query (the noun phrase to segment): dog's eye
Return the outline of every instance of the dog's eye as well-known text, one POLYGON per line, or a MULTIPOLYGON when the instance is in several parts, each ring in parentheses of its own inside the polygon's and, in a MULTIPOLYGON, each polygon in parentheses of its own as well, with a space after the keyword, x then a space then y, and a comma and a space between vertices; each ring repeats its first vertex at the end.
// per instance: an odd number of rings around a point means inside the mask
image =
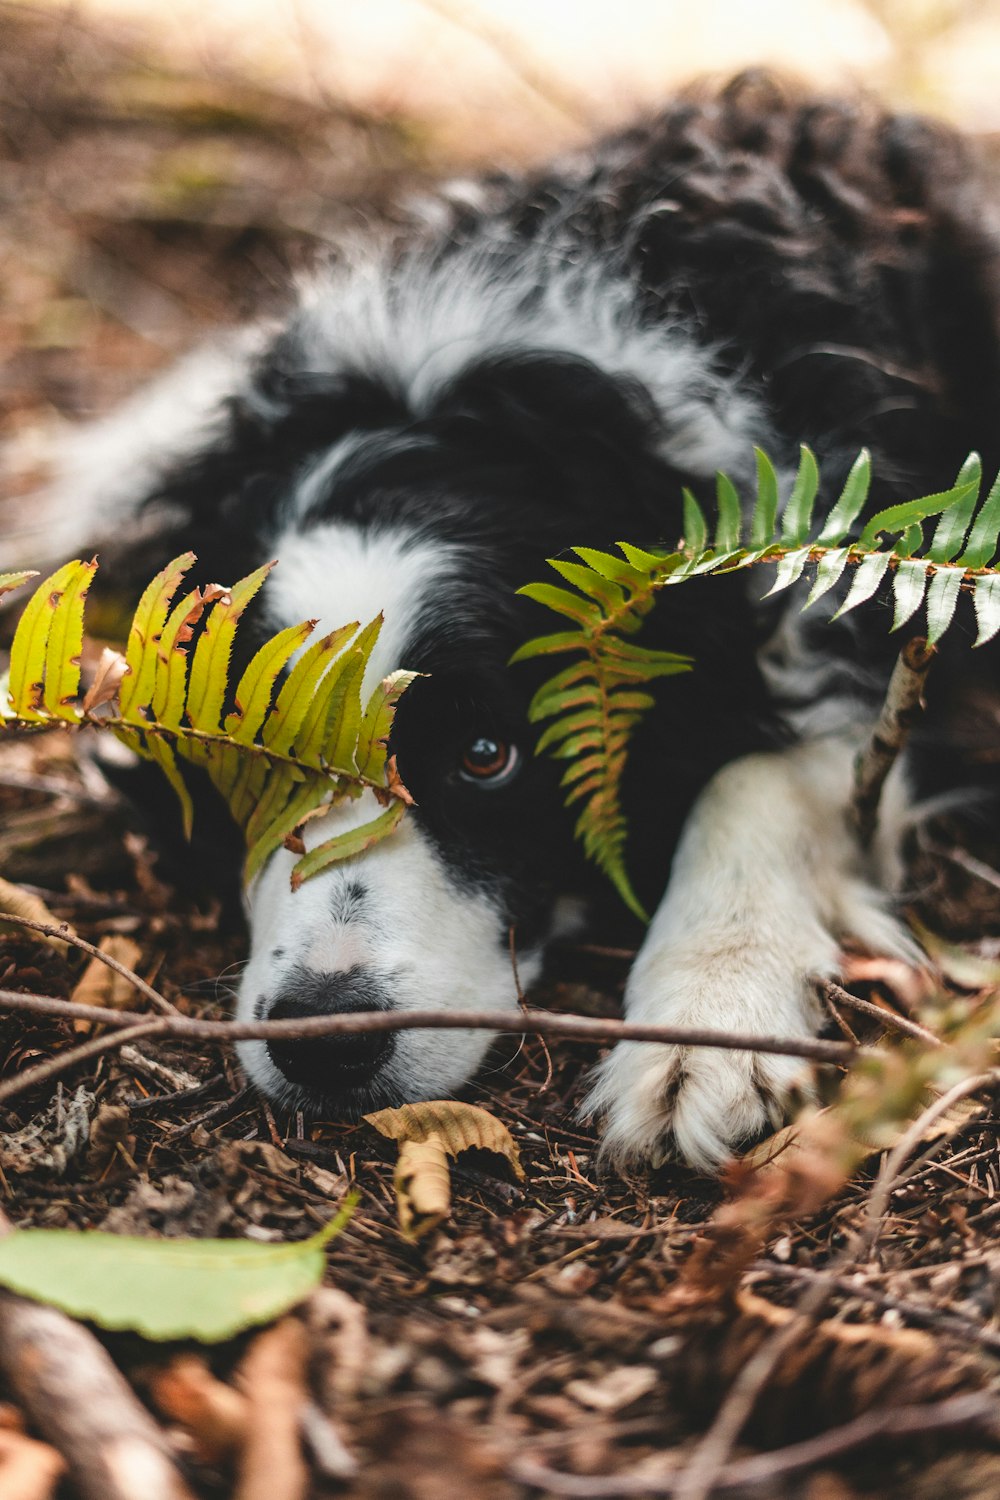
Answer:
POLYGON ((519 753, 515 745, 484 735, 471 740, 464 748, 461 759, 460 773, 463 779, 482 785, 496 786, 509 780, 517 768, 519 760, 519 753))

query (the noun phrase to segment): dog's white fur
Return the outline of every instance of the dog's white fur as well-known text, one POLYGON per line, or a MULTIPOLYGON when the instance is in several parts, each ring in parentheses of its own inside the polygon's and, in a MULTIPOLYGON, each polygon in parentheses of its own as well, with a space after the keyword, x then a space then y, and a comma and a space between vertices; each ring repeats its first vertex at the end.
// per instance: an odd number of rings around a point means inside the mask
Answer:
MULTIPOLYGON (((817 1001, 810 978, 837 974, 841 941, 848 938, 874 951, 916 959, 915 945, 888 910, 885 890, 904 799, 898 780, 885 818, 880 870, 866 868, 845 816, 857 739, 852 736, 824 738, 780 753, 748 756, 727 766, 706 787, 686 823, 669 884, 630 975, 624 1000, 628 1020, 805 1039, 816 1032, 817 1001)), ((621 1163, 659 1157, 671 1135, 683 1159, 707 1171, 719 1167, 734 1141, 779 1123, 792 1086, 807 1086, 801 1061, 781 1055, 623 1043, 598 1068, 588 1107, 608 1117, 603 1149, 621 1163)))

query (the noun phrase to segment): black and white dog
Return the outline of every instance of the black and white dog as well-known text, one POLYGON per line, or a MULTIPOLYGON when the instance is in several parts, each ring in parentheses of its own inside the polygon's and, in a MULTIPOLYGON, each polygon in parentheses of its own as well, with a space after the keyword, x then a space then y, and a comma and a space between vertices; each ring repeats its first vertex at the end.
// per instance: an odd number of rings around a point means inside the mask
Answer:
MULTIPOLYGON (((946 130, 858 105, 803 100, 756 76, 698 96, 543 173, 456 185, 405 236, 346 255, 305 285, 287 322, 201 351, 84 440, 67 465, 64 493, 87 540, 115 536, 157 561, 190 545, 214 578, 278 557, 264 606, 271 629, 314 615, 325 626, 386 615, 370 681, 401 665, 426 673, 401 701, 392 747, 417 806, 390 841, 290 892, 291 853, 276 853, 248 896, 253 944, 237 1007, 244 1018, 372 1008, 517 1008, 507 940, 513 927, 524 981, 537 977, 547 942, 579 923, 592 887, 547 759, 535 759, 525 708, 539 677, 507 659, 552 617, 514 592, 569 545, 677 541, 682 484, 709 498, 718 468, 750 488, 756 442, 790 472, 801 440, 814 447, 832 497, 862 443, 873 450, 877 505, 946 486, 973 447, 990 473, 1000 464, 1000 233, 969 149, 946 130)), ((895 653, 884 608, 862 626, 801 626, 796 603, 762 603, 759 571, 669 590, 648 623, 648 642, 694 656, 695 671, 665 684, 629 764, 630 873, 654 913, 625 992, 629 1018, 807 1036, 820 1021, 808 976, 835 973, 844 939, 887 953, 912 951, 889 907, 901 828, 923 787, 917 756, 896 779, 877 856, 863 859, 842 818, 853 756, 895 653)), ((779 1115, 798 1064, 784 1057, 622 1044, 598 1068, 589 1098, 616 1161, 654 1161, 670 1150, 706 1170, 779 1115)), ((484 1032, 411 1031, 391 1037, 242 1047, 248 1074, 281 1104, 342 1112, 451 1093, 472 1078, 490 1043, 484 1032)), ((307 826, 308 846, 373 813, 365 798, 307 826)), ((945 750, 925 759, 942 787, 945 750)))

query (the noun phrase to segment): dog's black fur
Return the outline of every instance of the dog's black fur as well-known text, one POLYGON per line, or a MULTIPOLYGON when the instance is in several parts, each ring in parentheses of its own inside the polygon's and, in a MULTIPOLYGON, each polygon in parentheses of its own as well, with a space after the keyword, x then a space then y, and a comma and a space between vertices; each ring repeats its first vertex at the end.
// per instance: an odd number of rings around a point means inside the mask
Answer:
MULTIPOLYGON (((255 353, 208 432, 177 463, 168 448, 138 500, 162 517, 154 533, 159 561, 177 543, 198 550, 207 575, 229 577, 269 556, 278 538, 314 533, 333 520, 374 538, 397 529, 460 558, 411 625, 403 665, 430 673, 402 699, 393 748, 417 802, 415 821, 458 887, 482 892, 495 912, 498 947, 513 923, 525 949, 541 952, 559 895, 593 890, 560 804, 553 767, 532 760, 524 710, 538 673, 505 665, 511 650, 550 620, 513 590, 541 574, 544 558, 575 544, 676 542, 680 531, 680 488, 687 483, 710 504, 716 465, 752 475, 751 441, 760 442, 787 472, 805 441, 816 451, 831 499, 862 444, 874 455, 873 506, 947 486, 973 447, 990 473, 1000 466, 1000 240, 992 194, 970 148, 949 130, 920 119, 885 116, 867 103, 806 100, 768 78, 754 76, 679 100, 661 115, 543 173, 490 179, 436 201, 434 228, 418 226, 388 253, 380 275, 389 341, 367 347, 363 317, 353 323, 355 343, 318 358, 324 317, 338 338, 338 308, 352 297, 349 273, 324 309, 325 281, 255 353), (442 286, 467 301, 461 350, 452 355, 428 329, 429 356, 449 367, 428 383, 392 352, 395 314, 419 341, 421 310, 442 322, 442 286), (485 791, 455 773, 464 742, 483 734, 523 746, 522 769, 507 784, 485 791), (676 402, 657 387, 657 338, 666 368, 685 360, 676 402), (516 336, 498 320, 491 287, 514 288, 516 336), (345 438, 350 440, 323 484, 308 475, 345 438), (678 330, 688 353, 677 357, 670 330, 678 330), (561 281, 566 289, 557 316, 550 304, 561 281)), ((654 907, 670 875, 672 850, 691 807, 719 769, 759 751, 779 752, 814 733, 814 710, 823 696, 857 724, 879 699, 894 652, 884 605, 773 644, 789 599, 761 605, 761 578, 749 572, 669 590, 648 624, 648 642, 695 656, 696 671, 668 683, 635 745, 626 790, 632 832, 628 859, 642 898, 654 907)), ((911 758, 911 790, 976 779, 957 747, 944 748, 931 723, 922 768, 911 758)), ((621 1130, 620 1154, 650 1154, 646 1137, 633 1149, 621 1130)), ((963 618, 954 635, 960 660, 971 629, 963 618)), ((681 1145, 694 1160, 713 1159, 692 1138, 681 1145)), ((723 1142, 740 1134, 740 1118, 718 1128, 723 1142)), ((248 998, 266 1014, 272 990, 248 998)), ((409 1086, 395 1078, 386 1097, 402 1097, 409 1086)), ((665 1101, 661 1134, 673 1123, 665 1101)))

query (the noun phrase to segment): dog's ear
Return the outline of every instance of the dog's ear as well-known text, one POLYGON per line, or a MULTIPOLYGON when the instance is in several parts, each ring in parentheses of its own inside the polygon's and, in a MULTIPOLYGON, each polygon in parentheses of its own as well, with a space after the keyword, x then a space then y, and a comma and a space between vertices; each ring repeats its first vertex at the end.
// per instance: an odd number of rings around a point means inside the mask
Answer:
POLYGON ((637 379, 603 370, 593 361, 569 353, 515 352, 483 360, 468 368, 441 394, 434 410, 439 420, 455 428, 474 423, 482 442, 492 436, 505 450, 514 441, 524 450, 562 461, 568 445, 591 461, 601 452, 620 460, 621 456, 654 445, 663 426, 650 393, 637 379))
POLYGON ((606 519, 609 495, 619 503, 644 503, 655 493, 662 500, 665 476, 662 455, 663 423, 649 391, 638 379, 607 370, 573 353, 515 352, 481 361, 465 370, 436 400, 433 421, 449 442, 473 445, 485 458, 493 454, 498 462, 526 464, 541 478, 550 480, 549 503, 555 506, 561 493, 578 517, 591 512, 606 519))

